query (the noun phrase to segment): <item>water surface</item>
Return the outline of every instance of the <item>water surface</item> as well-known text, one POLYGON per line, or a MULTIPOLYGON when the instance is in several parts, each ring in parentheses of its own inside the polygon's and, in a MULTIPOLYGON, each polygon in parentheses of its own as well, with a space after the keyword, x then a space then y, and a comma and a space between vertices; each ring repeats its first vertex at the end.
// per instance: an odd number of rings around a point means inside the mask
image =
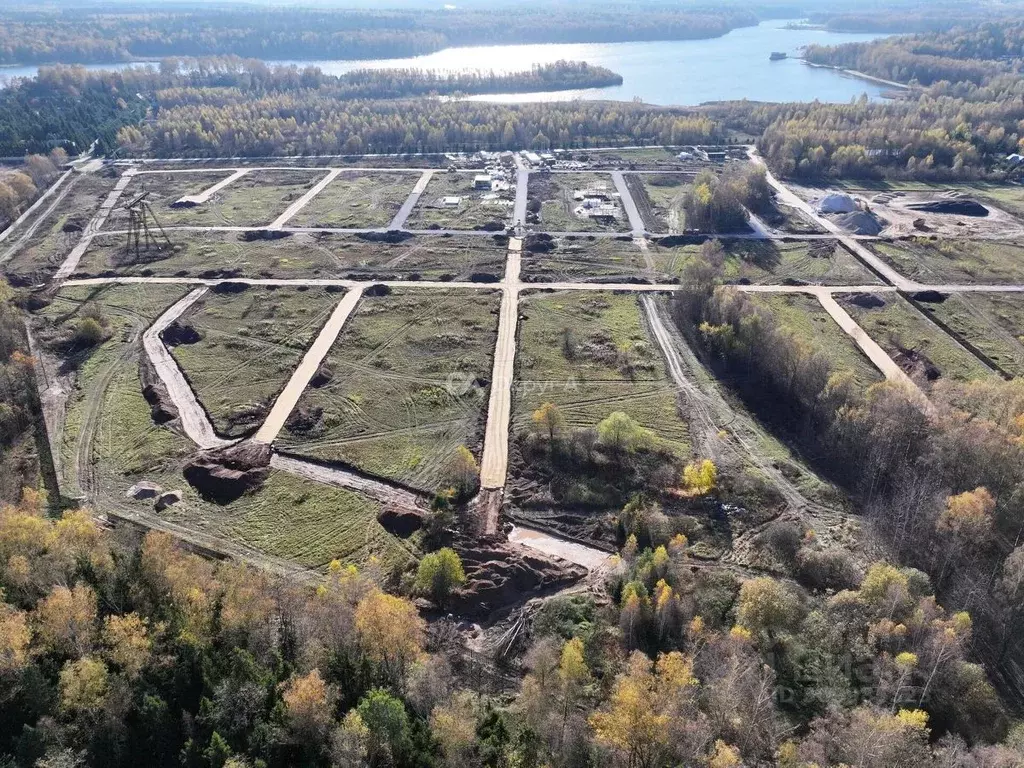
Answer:
MULTIPOLYGON (((317 66, 327 74, 341 74, 358 69, 420 68, 455 72, 479 70, 501 72, 517 71, 560 60, 580 60, 606 67, 624 76, 623 85, 609 88, 545 93, 483 95, 472 99, 505 102, 550 101, 581 99, 639 100, 656 105, 694 105, 710 101, 745 99, 773 102, 801 101, 846 102, 864 95, 878 100, 886 89, 883 85, 826 69, 808 67, 794 58, 770 63, 769 53, 780 50, 795 58, 802 47, 812 43, 833 44, 874 40, 883 35, 839 33, 803 28, 786 29, 788 21, 774 20, 735 30, 719 38, 702 40, 580 44, 503 45, 450 48, 423 56, 395 59, 359 60, 293 60, 273 63, 317 66)), ((38 67, 0 67, 0 78, 35 76, 38 67)), ((119 63, 87 66, 91 70, 124 68, 132 64, 119 63)))

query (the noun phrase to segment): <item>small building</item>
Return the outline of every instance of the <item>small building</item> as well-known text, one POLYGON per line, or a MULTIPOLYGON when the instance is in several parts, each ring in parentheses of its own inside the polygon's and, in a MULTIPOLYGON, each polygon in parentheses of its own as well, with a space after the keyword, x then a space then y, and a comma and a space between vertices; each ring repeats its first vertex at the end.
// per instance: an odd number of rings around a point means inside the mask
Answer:
POLYGON ((555 158, 554 154, 550 153, 541 153, 540 158, 541 162, 550 164, 555 162, 555 158))
POLYGON ((602 186, 597 186, 574 191, 574 199, 579 200, 608 200, 612 198, 606 188, 602 186))
POLYGON ((461 202, 461 197, 455 196, 447 196, 442 198, 442 206, 448 208, 456 208, 460 206, 461 202))
POLYGON ((491 189, 491 176, 487 174, 479 174, 474 176, 474 189, 491 189))
POLYGON ((533 152, 529 151, 524 151, 523 156, 526 161, 532 165, 540 165, 541 159, 539 155, 533 152))

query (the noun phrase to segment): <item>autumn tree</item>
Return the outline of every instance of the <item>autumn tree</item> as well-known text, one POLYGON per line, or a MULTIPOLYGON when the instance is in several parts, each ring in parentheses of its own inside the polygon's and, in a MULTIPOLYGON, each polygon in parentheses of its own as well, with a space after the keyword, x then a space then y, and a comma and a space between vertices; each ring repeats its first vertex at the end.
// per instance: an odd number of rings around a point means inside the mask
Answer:
POLYGON ((355 626, 364 653, 379 665, 393 684, 402 688, 409 667, 423 651, 425 625, 412 603, 375 589, 359 601, 355 613, 355 626))
POLYGON ((546 402, 533 412, 532 417, 533 423, 547 432, 549 441, 553 443, 557 434, 561 431, 565 423, 565 419, 560 410, 554 403, 546 402))
POLYGON ((96 635, 97 601, 95 592, 85 584, 79 583, 72 589, 58 585, 35 607, 34 620, 37 641, 42 649, 59 654, 78 657, 92 651, 96 635))
POLYGON ((418 591, 429 595, 436 605, 443 610, 447 608, 451 593, 465 583, 466 577, 461 560, 456 552, 447 546, 437 551, 424 555, 418 567, 415 584, 418 591))
POLYGON ((779 581, 770 577, 761 577, 744 581, 740 589, 737 616, 739 624, 755 634, 762 634, 771 639, 782 632, 791 630, 800 614, 800 604, 791 591, 779 581))
POLYGON ((597 430, 599 443, 617 454, 623 453, 628 454, 648 445, 651 441, 653 436, 651 432, 638 424, 627 414, 617 410, 598 423, 597 430))
POLYGON ((629 656, 626 668, 616 679, 607 704, 589 718, 598 743, 610 750, 615 757, 617 764, 631 768, 651 768, 671 763, 674 755, 684 756, 689 745, 683 726, 693 716, 698 683, 693 674, 692 660, 677 652, 659 656, 656 664, 638 651, 629 656))
POLYGON ((689 463, 684 467, 682 482, 683 492, 690 496, 703 496, 714 490, 717 480, 717 467, 709 458, 689 463))
POLYGON ((337 696, 332 687, 327 685, 318 670, 315 669, 304 675, 294 675, 287 681, 281 685, 281 698, 284 703, 288 726, 296 742, 303 745, 314 745, 322 742, 332 721, 333 706, 337 696))

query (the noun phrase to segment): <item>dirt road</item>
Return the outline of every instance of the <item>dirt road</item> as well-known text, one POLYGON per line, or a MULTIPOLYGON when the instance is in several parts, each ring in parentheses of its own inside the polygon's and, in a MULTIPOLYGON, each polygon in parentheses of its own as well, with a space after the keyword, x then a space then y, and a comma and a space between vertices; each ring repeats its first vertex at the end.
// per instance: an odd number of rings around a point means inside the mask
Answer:
POLYGON ((186 435, 202 449, 212 449, 231 445, 234 441, 225 440, 217 436, 207 415, 174 359, 160 338, 160 334, 185 312, 208 291, 204 286, 193 291, 173 305, 143 334, 143 346, 159 377, 166 387, 171 398, 178 409, 182 428, 186 435))
POLYGON ((520 278, 522 239, 514 238, 510 240, 499 320, 499 325, 490 388, 490 394, 481 473, 481 487, 486 490, 495 490, 504 488, 507 473, 512 381, 514 370, 519 291, 521 287, 520 278))
POLYGON ((185 202, 197 205, 205 204, 212 197, 217 193, 247 174, 248 174, 250 169, 235 169, 232 173, 224 179, 216 183, 197 195, 180 197, 179 202, 185 202))
POLYGON ((334 343, 362 295, 362 288, 358 287, 349 291, 341 300, 282 391, 264 422, 253 438, 254 441, 269 444, 273 443, 292 411, 334 343))
POLYGON ((76 179, 72 178, 68 183, 68 179, 76 172, 72 169, 66 172, 55 181, 34 203, 0 234, 0 242, 5 242, 16 229, 30 217, 46 202, 52 200, 48 206, 8 249, 0 257, 0 264, 4 263, 12 257, 37 230, 39 226, 55 209, 63 200, 74 183, 76 179))
POLYGON ((643 237, 645 233, 645 227, 643 219, 629 189, 622 172, 614 170, 611 174, 613 182, 618 193, 632 230, 631 234, 635 237, 643 237))
POLYGON ((898 382, 920 393, 920 389, 892 359, 855 321, 836 301, 831 294, 823 292, 816 295, 819 302, 837 324, 841 327, 888 380, 898 382))
POLYGON ((101 230, 109 215, 116 205, 125 189, 134 177, 136 171, 132 168, 128 168, 122 175, 94 217, 86 227, 81 239, 70 253, 53 278, 55 283, 64 280, 76 270, 81 259, 97 233, 101 230))
POLYGON ((427 170, 422 172, 413 189, 388 227, 389 230, 395 230, 402 229, 406 220, 411 213, 432 177, 434 172, 433 170, 427 170))
POLYGON ((272 230, 280 230, 292 218, 300 212, 303 208, 326 188, 341 172, 339 169, 333 169, 322 179, 294 203, 268 227, 272 230))

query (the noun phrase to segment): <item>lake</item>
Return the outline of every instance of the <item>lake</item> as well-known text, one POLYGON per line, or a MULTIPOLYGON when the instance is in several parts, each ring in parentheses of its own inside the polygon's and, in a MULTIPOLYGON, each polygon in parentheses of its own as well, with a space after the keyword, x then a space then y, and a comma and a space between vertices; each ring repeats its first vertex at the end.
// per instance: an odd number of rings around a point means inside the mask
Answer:
MULTIPOLYGON (((833 44, 874 40, 883 35, 838 33, 806 28, 786 29, 790 21, 773 20, 751 27, 736 29, 720 38, 702 40, 581 44, 510 45, 450 48, 428 55, 399 59, 267 62, 316 66, 330 74, 342 74, 357 69, 417 68, 449 71, 492 70, 499 72, 517 71, 560 60, 580 60, 606 67, 624 76, 623 85, 609 88, 547 93, 485 95, 472 97, 476 100, 514 102, 590 99, 638 100, 656 105, 694 105, 709 101, 745 99, 775 102, 800 101, 847 102, 864 94, 874 101, 882 97, 885 86, 826 69, 810 67, 793 58, 770 63, 769 56, 774 50, 797 56, 801 47, 814 43, 833 44)), ((33 76, 37 67, 0 68, 0 76, 33 76)), ((89 69, 124 68, 128 64, 90 65, 89 69)))

